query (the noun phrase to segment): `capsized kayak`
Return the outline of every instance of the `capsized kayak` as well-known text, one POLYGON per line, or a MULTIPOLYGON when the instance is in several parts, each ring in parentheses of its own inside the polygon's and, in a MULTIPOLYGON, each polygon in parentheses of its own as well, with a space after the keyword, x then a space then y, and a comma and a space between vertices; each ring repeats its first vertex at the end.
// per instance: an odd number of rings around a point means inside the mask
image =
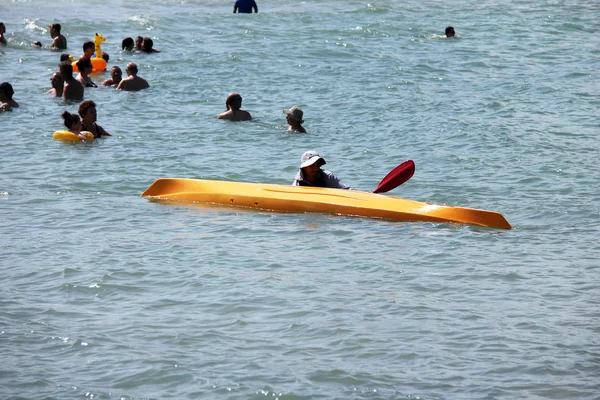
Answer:
POLYGON ((141 196, 154 198, 188 202, 201 202, 286 212, 310 212, 378 218, 396 221, 414 221, 469 224, 500 229, 512 229, 510 225, 501 213, 490 211, 467 208, 437 205, 378 194, 351 190, 252 183, 176 178, 159 178, 144 191, 141 196))

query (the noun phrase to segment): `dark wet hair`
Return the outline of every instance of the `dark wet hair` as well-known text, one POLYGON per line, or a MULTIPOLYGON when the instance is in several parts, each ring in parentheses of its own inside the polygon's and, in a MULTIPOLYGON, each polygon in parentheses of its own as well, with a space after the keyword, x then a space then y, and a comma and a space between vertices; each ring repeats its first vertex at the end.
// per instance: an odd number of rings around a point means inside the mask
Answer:
POLYGON ((455 32, 454 27, 450 26, 449 26, 445 28, 445 33, 447 37, 450 37, 455 35, 455 32))
POLYGON ((108 53, 104 52, 102 52, 102 58, 107 62, 108 62, 110 57, 109 57, 108 53))
POLYGON ((5 97, 9 98, 7 99, 12 99, 12 98, 14 94, 14 90, 11 84, 7 82, 2 82, 0 85, 0 91, 1 89, 4 93, 5 97))
POLYGON ((84 54, 85 52, 88 48, 95 48, 95 46, 94 42, 90 41, 86 41, 88 42, 84 42, 83 46, 83 50, 84 54))
POLYGON ((66 53, 62 53, 64 54, 61 54, 60 58, 60 62, 69 61, 70 59, 70 54, 66 53))
POLYGON ((145 52, 151 53, 152 51, 153 45, 153 41, 151 38, 147 37, 146 37, 144 38, 143 39, 142 46, 142 50, 145 52))
POLYGON ((81 58, 77 61, 76 65, 79 71, 81 72, 85 70, 85 68, 92 68, 92 64, 90 59, 86 57, 79 57, 81 58))
POLYGON ((231 103, 239 99, 241 101, 242 101, 242 97, 239 93, 235 92, 233 92, 228 95, 228 96, 225 103, 226 107, 226 110, 230 110, 231 108, 231 103))
POLYGON ((75 124, 80 121, 80 116, 76 114, 72 114, 67 111, 62 112, 62 117, 64 120, 64 125, 69 129, 75 124))
POLYGON ((89 108, 94 107, 95 109, 96 105, 95 102, 91 100, 84 100, 79 106, 78 113, 81 117, 82 119, 87 113, 89 108))
POLYGON ((133 39, 130 37, 126 37, 128 38, 123 39, 122 44, 122 50, 124 50, 128 48, 133 48, 134 44, 135 44, 133 39))
POLYGON ((66 77, 73 78, 73 68, 72 64, 68 61, 65 61, 59 64, 59 68, 63 81, 67 81, 66 77))
POLYGON ((56 24, 52 24, 51 23, 50 28, 56 30, 56 32, 60 33, 61 31, 61 25, 58 23, 54 23, 56 24))

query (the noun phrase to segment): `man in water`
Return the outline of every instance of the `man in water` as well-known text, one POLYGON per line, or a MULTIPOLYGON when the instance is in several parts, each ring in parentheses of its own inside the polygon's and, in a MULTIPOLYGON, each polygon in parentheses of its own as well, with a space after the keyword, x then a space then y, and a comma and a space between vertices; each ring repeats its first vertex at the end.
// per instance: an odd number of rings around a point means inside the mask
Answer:
POLYGON ((256 3, 255 0, 236 0, 234 6, 233 13, 252 13, 252 9, 256 13, 258 13, 258 8, 256 3))
POLYGON ((0 85, 0 112, 13 110, 11 108, 18 108, 19 104, 15 101, 13 99, 14 92, 13 88, 11 84, 7 82, 2 82, 0 85))
POLYGON ((102 83, 102 86, 116 86, 121 82, 122 78, 122 72, 120 67, 118 66, 113 66, 110 71, 110 74, 111 78, 106 80, 102 83))
POLYGON ((59 72, 55 72, 50 78, 52 89, 50 89, 47 93, 52 95, 56 97, 62 97, 64 88, 64 83, 61 75, 59 72))
POLYGON ((346 189, 352 189, 351 187, 343 183, 334 175, 329 171, 323 170, 319 168, 327 162, 315 151, 310 150, 304 153, 301 158, 300 170, 295 179, 292 185, 295 186, 307 186, 333 188, 346 189))
MULTIPOLYGON (((85 41, 82 47, 83 49, 83 53, 82 57, 84 57, 90 60, 94 54, 95 50, 95 46, 94 42, 90 41, 85 41)), ((97 57, 101 57, 101 55, 97 55, 97 57)))
MULTIPOLYGON (((49 47, 54 50, 61 50, 67 48, 67 42, 66 37, 61 34, 61 25, 57 23, 49 25, 49 31, 50 35, 53 39, 53 43, 49 47)), ((38 47, 42 47, 42 42, 37 41, 32 44, 38 47)))
POLYGON ((137 77, 138 69, 137 64, 131 62, 127 65, 126 70, 127 78, 122 79, 118 85, 116 89, 118 90, 133 91, 138 91, 149 87, 148 82, 144 79, 138 76, 137 77))
POLYGON ((61 33, 61 25, 57 23, 55 24, 49 25, 50 31, 50 35, 53 39, 53 41, 50 47, 54 49, 66 49, 67 47, 67 41, 65 37, 61 33))
POLYGON ((60 64, 60 73, 62 77, 65 84, 62 97, 65 99, 76 100, 83 100, 84 92, 84 86, 78 81, 73 77, 73 69, 72 65, 69 61, 65 61, 60 64))
POLYGON ((232 92, 234 93, 229 94, 226 100, 226 107, 227 111, 218 115, 217 119, 222 119, 232 121, 243 121, 252 120, 250 113, 244 110, 241 110, 242 98, 240 94, 236 92, 232 92))

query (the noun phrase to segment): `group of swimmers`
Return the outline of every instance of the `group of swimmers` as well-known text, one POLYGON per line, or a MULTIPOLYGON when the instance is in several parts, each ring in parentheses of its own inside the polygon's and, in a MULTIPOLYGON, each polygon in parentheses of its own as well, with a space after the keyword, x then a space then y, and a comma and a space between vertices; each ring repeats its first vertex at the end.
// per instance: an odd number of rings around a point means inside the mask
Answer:
MULTIPOLYGON (((218 115, 216 119, 220 119, 232 121, 247 121, 252 120, 251 114, 247 111, 241 109, 242 101, 242 97, 238 92, 233 92, 228 95, 225 101, 226 111, 218 115)), ((308 133, 302 125, 304 122, 302 109, 296 106, 294 106, 288 110, 284 109, 283 112, 286 116, 287 122, 289 126, 288 132, 308 133)))
POLYGON ((82 140, 87 140, 88 138, 85 134, 81 133, 86 131, 91 133, 95 139, 104 136, 113 136, 96 123, 97 117, 96 104, 91 100, 85 100, 79 105, 78 114, 72 114, 65 110, 62 115, 65 127, 67 127, 68 131, 78 136, 82 140))
MULTIPOLYGON (((95 46, 93 42, 86 42, 82 45, 84 53, 76 63, 79 73, 78 78, 73 78, 73 68, 68 54, 61 55, 60 70, 52 75, 51 80, 52 88, 48 93, 67 99, 83 100, 84 87, 98 87, 88 76, 92 71, 91 59, 95 46)), ((302 154, 299 170, 292 185, 299 186, 314 186, 347 189, 352 188, 342 182, 329 171, 320 168, 327 162, 316 151, 310 150, 302 154)), ((77 115, 65 111, 62 115, 65 127, 84 141, 88 137, 81 132, 88 131, 95 137, 112 136, 96 123, 96 105, 91 99, 81 102, 77 115)), ((137 91, 149 87, 148 82, 137 75, 137 65, 131 61, 126 68, 127 78, 123 79, 121 69, 114 65, 109 72, 111 77, 103 82, 101 86, 115 86, 117 90, 137 91)), ((253 119, 248 111, 242 109, 242 96, 236 92, 228 94, 225 104, 226 111, 218 115, 217 119, 233 121, 248 121, 253 119)), ((135 41, 129 36, 122 41, 122 50, 129 52, 135 51, 149 53, 160 52, 154 48, 152 39, 138 36, 135 41)), ((284 109, 289 132, 308 133, 302 125, 304 114, 301 108, 294 106, 289 109, 284 109)), ((0 112, 19 106, 12 98, 14 91, 9 82, 2 82, 0 86, 0 112)), ((51 49, 66 49, 66 39, 61 33, 61 24, 51 24, 49 33, 53 39, 51 49)), ((236 0, 233 12, 248 13, 259 11, 254 0, 236 0)), ((445 28, 445 38, 455 37, 456 33, 452 25, 445 28)), ((0 44, 6 44, 4 23, 0 22, 0 44)), ((109 55, 103 52, 102 57, 108 62, 109 55)), ((38 41, 33 45, 42 46, 38 41)))

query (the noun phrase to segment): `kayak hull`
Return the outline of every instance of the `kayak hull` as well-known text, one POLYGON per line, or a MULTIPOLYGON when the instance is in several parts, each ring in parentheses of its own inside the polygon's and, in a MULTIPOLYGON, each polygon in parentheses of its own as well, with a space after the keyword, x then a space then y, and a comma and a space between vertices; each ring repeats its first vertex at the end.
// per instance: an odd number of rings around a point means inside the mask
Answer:
POLYGON ((501 214, 496 212, 469 208, 436 205, 390 196, 351 190, 323 188, 206 180, 178 178, 159 178, 140 196, 177 201, 208 203, 286 212, 309 212, 368 217, 397 221, 414 221, 467 224, 502 229, 511 229, 511 226, 501 214))

